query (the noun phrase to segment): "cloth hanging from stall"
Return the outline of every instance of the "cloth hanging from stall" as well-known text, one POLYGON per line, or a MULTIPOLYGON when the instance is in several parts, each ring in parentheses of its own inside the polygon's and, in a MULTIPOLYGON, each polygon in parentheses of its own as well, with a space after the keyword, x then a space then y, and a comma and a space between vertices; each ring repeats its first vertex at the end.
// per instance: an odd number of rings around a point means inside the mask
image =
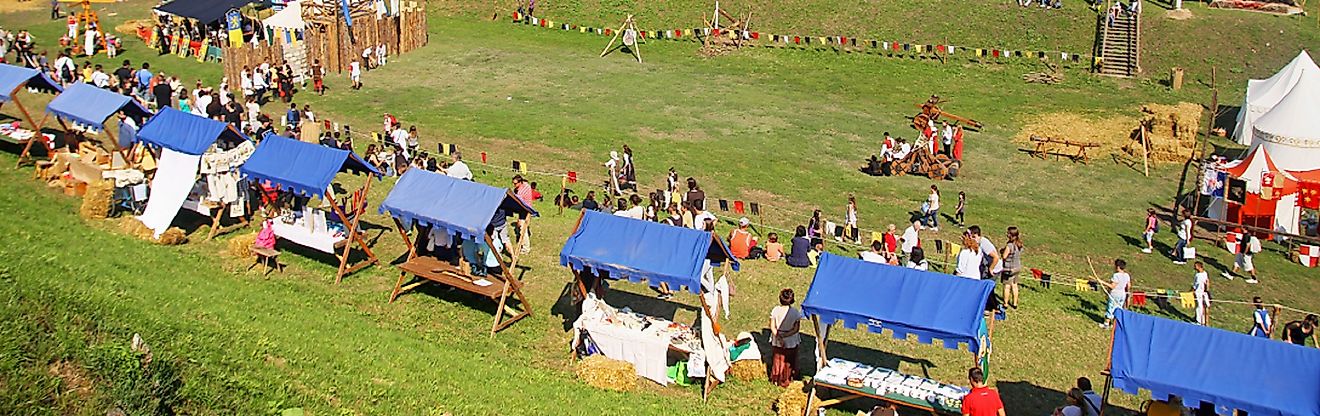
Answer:
POLYGON ((724 292, 720 292, 720 285, 714 281, 713 268, 708 259, 703 266, 702 283, 703 297, 710 310, 709 314, 701 313, 700 326, 703 350, 696 361, 702 365, 689 365, 689 375, 695 370, 700 370, 704 377, 714 377, 721 382, 725 381, 725 376, 730 366, 730 360, 728 354, 727 341, 722 334, 716 333, 714 317, 719 315, 721 309, 725 309, 727 319, 727 280, 722 275, 721 280, 724 284, 724 292))
POLYGON ((154 231, 154 237, 159 237, 170 225, 192 189, 197 173, 201 157, 178 152, 168 148, 163 148, 158 164, 157 172, 151 183, 151 194, 143 214, 137 217, 145 225, 154 231))
POLYGON ((589 294, 582 304, 583 313, 574 324, 575 338, 573 344, 575 348, 582 343, 581 337, 584 332, 589 333, 590 340, 600 353, 610 358, 633 363, 637 375, 663 385, 667 385, 673 381, 668 378, 667 357, 669 344, 666 340, 651 336, 644 336, 639 332, 610 325, 597 325, 593 323, 601 321, 606 305, 593 294, 589 294))

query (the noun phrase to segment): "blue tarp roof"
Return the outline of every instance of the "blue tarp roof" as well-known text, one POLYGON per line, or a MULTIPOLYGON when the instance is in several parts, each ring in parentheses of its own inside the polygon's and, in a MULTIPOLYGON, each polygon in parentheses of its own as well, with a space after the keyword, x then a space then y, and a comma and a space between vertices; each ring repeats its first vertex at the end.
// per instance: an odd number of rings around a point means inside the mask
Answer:
POLYGON ((941 339, 947 348, 957 349, 959 343, 967 343, 970 351, 977 354, 981 346, 980 334, 984 321, 985 305, 995 286, 994 281, 969 279, 943 274, 863 261, 824 253, 821 258, 813 280, 801 308, 807 316, 819 316, 824 326, 840 321, 851 329, 865 324, 871 332, 892 331, 896 339, 915 334, 920 342, 929 343, 934 339, 941 339))
POLYGON ((0 64, 0 103, 10 101, 14 98, 10 95, 21 87, 25 86, 42 90, 52 93, 58 93, 64 90, 44 73, 36 69, 28 68, 5 64, 0 64))
POLYGON ((505 189, 455 178, 421 169, 409 169, 398 181, 381 205, 379 210, 382 214, 387 212, 407 225, 413 222, 433 227, 437 226, 462 235, 467 238, 481 238, 497 210, 503 208, 507 215, 529 213, 534 216, 539 215, 532 207, 521 202, 505 189))
POLYGON ((70 119, 84 124, 96 126, 103 126, 107 119, 116 113, 122 111, 131 117, 140 119, 152 116, 148 110, 132 98, 84 83, 77 83, 68 87, 51 101, 47 107, 47 111, 65 119, 70 119))
POLYGON ((693 293, 700 293, 700 282, 704 261, 709 259, 716 264, 731 259, 734 270, 739 269, 739 263, 729 255, 722 242, 710 232, 617 216, 584 209, 578 227, 566 242, 560 254, 560 264, 578 270, 588 268, 609 273, 611 279, 627 279, 634 282, 649 281, 650 286, 658 286, 663 282, 674 288, 685 287, 693 293))
POLYGON ((365 163, 352 152, 275 135, 268 135, 257 146, 254 152, 239 169, 240 173, 250 178, 269 181, 284 189, 308 196, 318 196, 324 194, 338 172, 347 171, 358 173, 370 173, 379 176, 379 172, 365 163))
POLYGON ((1110 370, 1115 386, 1134 395, 1140 389, 1149 390, 1154 398, 1163 399, 1174 393, 1194 408, 1202 401, 1215 404, 1218 414, 1228 414, 1230 409, 1245 410, 1253 416, 1298 415, 1320 416, 1320 350, 1269 339, 1176 321, 1123 310, 1116 312, 1117 325, 1114 334, 1110 370))
POLYGON ((137 136, 140 141, 152 144, 187 154, 196 155, 202 154, 220 138, 224 137, 234 140, 248 140, 248 138, 233 128, 227 123, 210 119, 174 109, 166 106, 143 125, 137 136))

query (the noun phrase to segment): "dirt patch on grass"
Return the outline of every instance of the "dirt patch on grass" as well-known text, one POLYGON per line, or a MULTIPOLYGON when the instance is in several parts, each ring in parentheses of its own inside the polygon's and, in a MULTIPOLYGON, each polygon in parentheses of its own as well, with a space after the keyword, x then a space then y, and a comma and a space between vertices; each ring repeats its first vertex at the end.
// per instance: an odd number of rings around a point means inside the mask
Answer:
MULTIPOLYGON (((48 2, 36 0, 21 1, 13 0, 9 0, 0 2, 0 14, 37 10, 43 7, 48 7, 48 2)), ((63 5, 64 7, 68 7, 68 5, 63 5)))
POLYGON ((76 395, 79 399, 85 399, 91 397, 93 390, 93 384, 90 375, 81 367, 73 363, 61 360, 50 364, 48 370, 51 375, 61 380, 61 395, 70 394, 76 395))
POLYGON ((681 129, 674 131, 658 131, 649 127, 642 127, 633 132, 636 137, 646 140, 656 140, 668 142, 703 142, 708 141, 712 138, 705 130, 693 129, 681 129))
MULTIPOLYGON (((1033 114, 1022 117, 1021 121, 1024 127, 1013 139, 1022 144, 1028 149, 1034 149, 1036 144, 1029 139, 1033 136, 1047 137, 1059 140, 1099 144, 1099 148, 1088 150, 1088 154, 1094 158, 1107 155, 1120 153, 1122 148, 1130 142, 1132 133, 1138 126, 1139 119, 1135 116, 1118 114, 1109 116, 1084 115, 1070 112, 1054 112, 1056 113, 1033 114)), ((1076 153, 1076 148, 1065 150, 1061 148, 1057 150, 1063 153, 1076 153)))

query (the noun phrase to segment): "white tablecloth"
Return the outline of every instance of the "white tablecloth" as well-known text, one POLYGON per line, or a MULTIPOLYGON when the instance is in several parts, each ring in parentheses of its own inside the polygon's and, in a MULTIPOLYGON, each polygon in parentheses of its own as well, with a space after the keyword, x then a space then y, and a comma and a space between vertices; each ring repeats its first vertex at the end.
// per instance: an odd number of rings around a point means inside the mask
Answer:
POLYGON ((146 207, 142 215, 138 217, 147 227, 153 230, 157 238, 169 227, 183 203, 187 198, 195 182, 200 160, 200 155, 189 155, 166 148, 162 150, 156 174, 152 181, 150 196, 146 207))
MULTIPOLYGON (((670 342, 668 338, 618 325, 611 324, 604 321, 605 309, 611 309, 608 305, 598 299, 593 295, 588 295, 583 304, 583 313, 574 324, 575 329, 587 332, 602 354, 611 359, 625 361, 633 364, 637 375, 664 385, 672 383, 667 374, 667 355, 670 342)), ((574 346, 579 342, 575 338, 574 346)))
POLYGON ((287 224, 281 221, 272 221, 272 230, 276 236, 302 246, 314 249, 322 252, 335 254, 335 244, 345 239, 345 237, 337 237, 331 232, 321 232, 315 233, 304 224, 300 223, 292 224, 287 224))

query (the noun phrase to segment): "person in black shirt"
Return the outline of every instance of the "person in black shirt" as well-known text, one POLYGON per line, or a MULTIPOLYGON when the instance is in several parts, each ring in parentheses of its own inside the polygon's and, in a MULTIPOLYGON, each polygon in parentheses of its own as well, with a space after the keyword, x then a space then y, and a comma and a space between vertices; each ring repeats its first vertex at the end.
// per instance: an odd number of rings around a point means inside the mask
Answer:
POLYGON ((1311 338, 1318 348, 1320 345, 1320 340, 1318 340, 1315 331, 1316 327, 1320 325, 1320 318, 1313 314, 1309 314, 1302 320, 1289 322, 1283 327, 1282 338, 1285 342, 1290 342, 1295 344, 1304 346, 1307 338, 1311 338))
POLYGON ((223 121, 224 108, 220 103, 220 98, 218 93, 212 91, 211 96, 211 101, 207 106, 205 110, 208 118, 215 120, 223 121))
POLYGON ((231 93, 229 96, 229 103, 224 108, 224 121, 236 126, 240 125, 242 121, 242 116, 243 110, 231 93))
POLYGON ((128 60, 124 60, 121 67, 115 70, 113 73, 120 83, 122 83, 126 80, 132 79, 133 74, 133 70, 131 67, 131 62, 128 60))
POLYGON ((160 82, 152 88, 152 93, 159 108, 173 107, 173 92, 169 82, 160 82))
POLYGON ((589 191, 584 199, 581 201, 582 209, 591 210, 599 210, 600 208, 599 204, 595 200, 595 191, 589 191))

